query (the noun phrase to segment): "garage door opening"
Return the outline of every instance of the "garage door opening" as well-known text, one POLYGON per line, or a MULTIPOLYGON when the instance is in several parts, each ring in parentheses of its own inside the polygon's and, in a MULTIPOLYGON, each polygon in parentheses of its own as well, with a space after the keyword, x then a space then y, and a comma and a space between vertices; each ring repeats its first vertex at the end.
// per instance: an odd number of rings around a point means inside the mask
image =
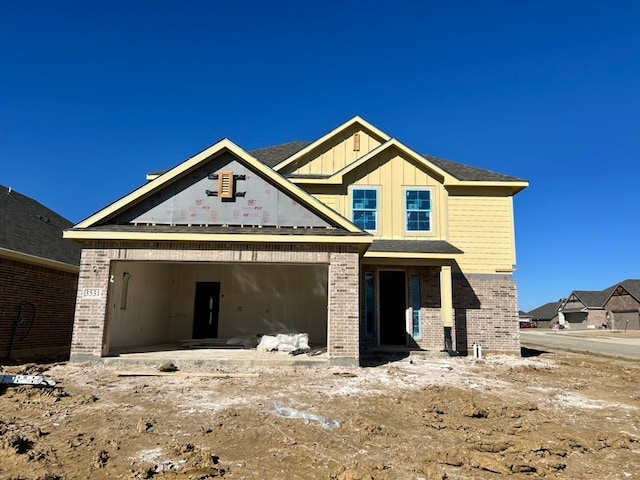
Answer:
POLYGON ((327 345, 328 265, 290 264, 137 262, 112 262, 107 325, 105 332, 105 354, 185 347, 196 344, 213 348, 236 348, 249 346, 248 338, 259 338, 263 335, 288 332, 308 333, 310 346, 321 348, 327 345), (121 287, 126 277, 126 288, 121 287))

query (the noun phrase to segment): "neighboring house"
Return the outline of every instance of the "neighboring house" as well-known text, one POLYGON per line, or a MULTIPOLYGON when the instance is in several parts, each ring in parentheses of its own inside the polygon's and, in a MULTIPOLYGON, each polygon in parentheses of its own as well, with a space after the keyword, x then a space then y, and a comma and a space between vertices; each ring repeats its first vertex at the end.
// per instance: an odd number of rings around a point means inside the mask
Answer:
POLYGON ((65 232, 65 237, 81 243, 83 251, 71 360, 94 359, 118 351, 197 338, 227 338, 291 330, 309 333, 310 343, 326 346, 331 363, 357 364, 361 354, 379 346, 456 350, 465 354, 475 341, 492 351, 520 352, 516 284, 512 277, 515 261, 513 196, 529 185, 524 180, 420 154, 357 116, 312 143, 296 142, 248 153, 226 138, 168 171, 149 175, 149 182, 65 232))
POLYGON ((606 318, 604 308, 604 304, 608 296, 606 291, 573 291, 563 303, 559 310, 559 323, 566 328, 577 329, 598 328, 606 323, 606 318))
POLYGON ((607 289, 607 292, 610 292, 604 305, 605 313, 607 320, 607 324, 611 329, 622 330, 640 330, 640 280, 636 279, 628 279, 607 289))
POLYGON ((551 328, 554 323, 558 323, 558 319, 559 315, 558 310, 562 302, 558 301, 556 302, 550 302, 543 305, 532 310, 527 313, 531 320, 536 323, 538 328, 551 328))
POLYGON ((63 230, 71 227, 72 223, 34 200, 4 186, 0 187, 0 358, 25 358, 69 353, 71 341, 81 248, 76 244, 62 238, 63 230))
POLYGON ((600 291, 573 291, 559 309, 560 317, 559 321, 567 328, 581 329, 590 328, 608 328, 622 330, 627 329, 640 330, 640 280, 628 279, 600 291))

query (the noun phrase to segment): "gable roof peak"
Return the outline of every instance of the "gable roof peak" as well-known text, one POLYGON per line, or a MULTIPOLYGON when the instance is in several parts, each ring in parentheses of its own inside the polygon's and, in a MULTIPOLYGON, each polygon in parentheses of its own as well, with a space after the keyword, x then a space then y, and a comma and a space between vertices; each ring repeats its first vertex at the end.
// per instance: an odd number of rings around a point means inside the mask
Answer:
POLYGON ((373 135, 378 137, 383 143, 391 139, 390 136, 361 117, 357 115, 340 125, 334 129, 313 142, 312 142, 294 154, 284 159, 279 164, 272 166, 276 171, 280 171, 288 165, 296 161, 316 148, 323 144, 328 140, 340 134, 354 125, 358 124, 373 135))
POLYGON ((364 233, 360 228, 272 169, 227 138, 223 138, 215 144, 191 157, 164 173, 153 182, 148 182, 130 193, 75 225, 72 230, 65 231, 65 238, 83 238, 81 234, 76 236, 76 233, 88 228, 102 225, 109 219, 114 217, 133 205, 145 199, 198 168, 206 162, 225 152, 229 152, 241 163, 265 179, 275 187, 282 190, 296 201, 308 208, 334 226, 341 228, 350 233, 364 233))

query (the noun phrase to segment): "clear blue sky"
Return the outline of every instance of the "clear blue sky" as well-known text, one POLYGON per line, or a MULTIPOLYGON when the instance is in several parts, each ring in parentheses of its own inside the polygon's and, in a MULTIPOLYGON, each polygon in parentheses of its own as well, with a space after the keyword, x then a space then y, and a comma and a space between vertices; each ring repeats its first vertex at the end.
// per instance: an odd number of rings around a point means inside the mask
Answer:
POLYGON ((471 1, 266 2, 212 1, 9 2, 0 0, 0 184, 9 186, 77 222, 141 185, 147 172, 170 167, 226 136, 248 150, 296 140, 312 140, 357 114, 418 151, 528 179, 532 186, 515 198, 520 309, 528 310, 578 289, 601 289, 626 278, 640 278, 638 186, 640 174, 640 1, 483 2, 471 1))

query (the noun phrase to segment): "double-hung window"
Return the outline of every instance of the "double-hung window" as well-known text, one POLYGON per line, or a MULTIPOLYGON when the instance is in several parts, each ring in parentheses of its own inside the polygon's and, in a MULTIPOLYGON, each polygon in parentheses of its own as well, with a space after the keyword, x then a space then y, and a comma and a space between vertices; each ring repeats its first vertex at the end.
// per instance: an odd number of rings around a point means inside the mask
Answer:
POLYGON ((353 222, 362 229, 368 231, 378 231, 378 207, 379 203, 378 194, 378 189, 374 188, 354 188, 352 191, 352 210, 353 222))
POLYGON ((405 192, 406 231, 413 232, 423 233, 432 231, 432 211, 431 190, 423 189, 407 189, 405 192))

